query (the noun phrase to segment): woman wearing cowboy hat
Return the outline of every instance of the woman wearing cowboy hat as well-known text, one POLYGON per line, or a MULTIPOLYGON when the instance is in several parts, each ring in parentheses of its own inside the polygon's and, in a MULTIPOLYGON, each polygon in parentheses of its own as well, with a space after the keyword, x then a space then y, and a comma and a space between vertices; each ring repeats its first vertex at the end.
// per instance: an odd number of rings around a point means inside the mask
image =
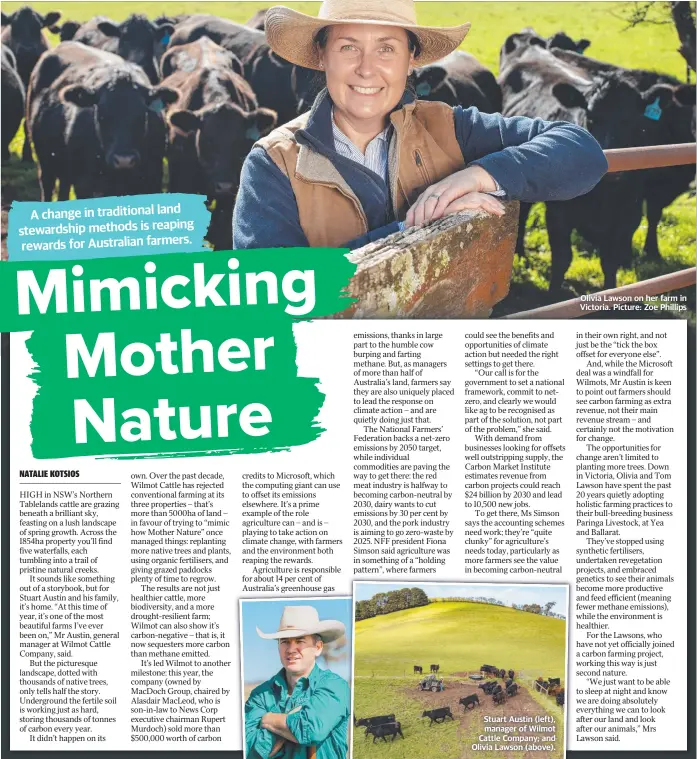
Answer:
POLYGON ((431 28, 417 25, 414 0, 324 0, 317 19, 283 7, 270 8, 265 18, 268 44, 279 55, 297 65, 325 72, 326 84, 310 111, 258 141, 244 163, 233 222, 233 242, 235 249, 302 246, 358 247, 411 225, 419 225, 463 209, 479 209, 501 216, 505 210, 495 195, 529 202, 568 199, 589 192, 607 171, 607 162, 599 145, 587 131, 570 123, 480 113, 477 109, 416 100, 406 87, 411 69, 439 60, 460 45, 470 28, 470 23, 451 28, 431 28))
POLYGON ((345 624, 336 620, 320 620, 317 610, 310 606, 286 606, 283 611, 278 631, 267 634, 256 628, 260 637, 277 641, 282 668, 275 676, 252 691, 245 705, 245 739, 247 759, 310 759, 345 759, 347 754, 348 724, 350 709, 349 685, 344 679, 332 672, 318 668, 316 661, 322 654, 324 644, 334 642, 345 635, 345 624))

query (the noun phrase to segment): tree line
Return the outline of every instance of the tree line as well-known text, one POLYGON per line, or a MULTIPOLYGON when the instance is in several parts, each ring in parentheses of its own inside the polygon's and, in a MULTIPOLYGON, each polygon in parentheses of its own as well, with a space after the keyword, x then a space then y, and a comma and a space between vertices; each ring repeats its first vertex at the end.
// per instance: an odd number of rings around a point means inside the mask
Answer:
POLYGON ((356 602, 355 617, 357 621, 406 609, 428 605, 430 601, 425 592, 419 588, 406 588, 402 589, 380 593, 367 600, 356 602))

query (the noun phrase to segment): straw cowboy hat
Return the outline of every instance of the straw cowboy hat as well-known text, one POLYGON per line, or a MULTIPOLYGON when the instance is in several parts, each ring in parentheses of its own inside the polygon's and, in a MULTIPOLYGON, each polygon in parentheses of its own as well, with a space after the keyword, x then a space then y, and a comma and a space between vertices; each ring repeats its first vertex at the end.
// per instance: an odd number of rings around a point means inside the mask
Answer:
POLYGON ((271 7, 266 13, 265 24, 267 41, 274 52, 292 63, 311 69, 320 69, 318 53, 314 41, 314 35, 323 27, 340 24, 357 24, 397 26, 413 32, 420 42, 421 51, 414 61, 421 66, 440 60, 459 46, 469 31, 471 24, 467 23, 454 27, 426 27, 417 25, 415 0, 324 0, 317 18, 280 6, 271 7))
POLYGON ((283 611, 277 632, 271 633, 264 633, 257 627, 257 634, 264 639, 272 639, 295 638, 312 635, 320 635, 323 642, 328 643, 338 639, 345 634, 345 626, 342 622, 335 620, 328 620, 320 621, 317 610, 310 606, 286 606, 283 611))

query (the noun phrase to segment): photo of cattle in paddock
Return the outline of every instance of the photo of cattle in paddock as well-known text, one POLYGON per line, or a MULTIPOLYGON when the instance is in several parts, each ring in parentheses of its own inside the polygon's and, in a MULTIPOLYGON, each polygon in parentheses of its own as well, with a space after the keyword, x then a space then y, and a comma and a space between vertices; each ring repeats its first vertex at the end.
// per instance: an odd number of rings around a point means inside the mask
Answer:
POLYGON ((480 595, 482 586, 421 584, 416 587, 428 594, 429 603, 404 609, 404 593, 414 594, 416 588, 401 590, 398 584, 355 583, 356 621, 354 627, 354 681, 353 759, 388 755, 394 759, 419 759, 437 755, 445 759, 467 759, 485 750, 510 751, 509 755, 562 757, 564 752, 564 698, 566 675, 566 620, 553 610, 566 610, 566 586, 488 586, 485 597, 480 595), (438 656, 428 663, 428 653, 438 656), (512 602, 513 597, 528 603, 512 602))
MULTIPOLYGON (((169 192, 204 194, 212 214, 208 240, 216 250, 232 247, 231 219, 243 161, 257 139, 309 109, 323 82, 316 72, 287 62, 271 50, 264 35, 264 3, 193 3, 177 2, 113 2, 107 7, 91 2, 2 4, 2 236, 4 257, 8 209, 13 200, 56 200, 169 192)), ((516 116, 571 121, 589 129, 604 149, 695 143, 695 89, 690 68, 680 53, 679 28, 669 23, 627 24, 628 3, 585 3, 525 4, 432 2, 419 5, 423 22, 444 25, 472 21, 474 25, 461 50, 415 71, 409 84, 418 98, 516 116)), ((592 192, 574 200, 522 205, 510 293, 497 307, 496 316, 685 269, 695 264, 694 165, 608 174, 592 192)), ((287 3, 298 10, 316 14, 317 3, 287 3)), ((686 287, 688 316, 694 318, 694 292, 686 287)))

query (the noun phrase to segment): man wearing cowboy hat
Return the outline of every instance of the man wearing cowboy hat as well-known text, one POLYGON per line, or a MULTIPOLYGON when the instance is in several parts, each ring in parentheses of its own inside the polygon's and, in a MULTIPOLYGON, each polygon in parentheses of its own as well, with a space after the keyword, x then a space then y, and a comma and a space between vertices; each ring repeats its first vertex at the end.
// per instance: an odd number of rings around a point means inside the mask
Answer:
POLYGON ((586 130, 572 123, 482 113, 475 109, 418 100, 408 88, 408 77, 414 67, 433 63, 457 48, 470 30, 469 22, 451 28, 419 26, 413 0, 324 0, 317 18, 281 6, 270 8, 265 17, 267 41, 274 52, 295 65, 324 73, 327 87, 318 95, 310 112, 278 128, 257 142, 244 162, 233 220, 234 248, 295 247, 358 247, 404 228, 420 225, 467 208, 501 216, 505 210, 496 195, 527 202, 565 200, 590 192, 608 169, 602 148, 586 130))
POLYGON ((347 752, 347 738, 350 698, 348 682, 333 672, 319 668, 315 662, 322 654, 324 644, 339 640, 345 633, 345 624, 336 620, 320 620, 317 610, 310 606, 286 606, 283 611, 278 630, 267 634, 257 628, 257 633, 264 639, 277 640, 282 669, 269 680, 256 687, 251 693, 245 705, 245 738, 247 759, 315 759, 345 759, 347 752))

